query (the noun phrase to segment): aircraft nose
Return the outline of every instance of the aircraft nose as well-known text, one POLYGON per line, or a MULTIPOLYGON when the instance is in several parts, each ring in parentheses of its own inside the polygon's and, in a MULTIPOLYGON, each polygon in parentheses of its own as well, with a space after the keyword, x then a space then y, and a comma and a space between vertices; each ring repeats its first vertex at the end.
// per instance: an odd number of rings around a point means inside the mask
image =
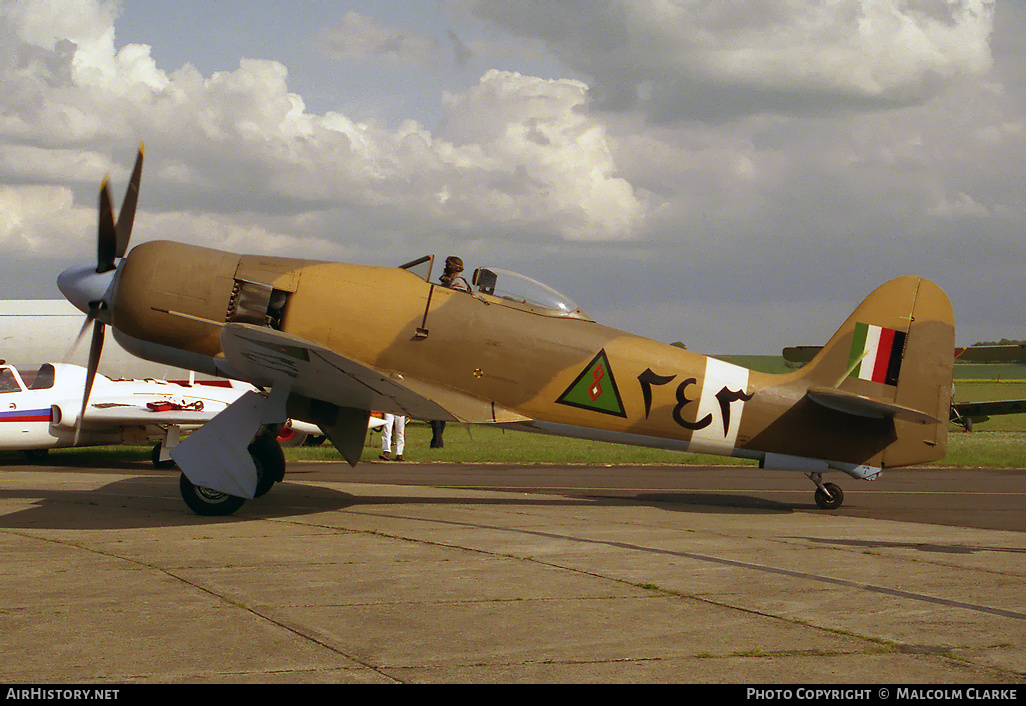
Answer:
POLYGON ((96 314, 100 311, 108 310, 113 301, 113 280, 117 270, 110 270, 99 274, 96 270, 96 264, 75 266, 67 269, 58 275, 57 282, 59 289, 70 302, 86 314, 96 314))

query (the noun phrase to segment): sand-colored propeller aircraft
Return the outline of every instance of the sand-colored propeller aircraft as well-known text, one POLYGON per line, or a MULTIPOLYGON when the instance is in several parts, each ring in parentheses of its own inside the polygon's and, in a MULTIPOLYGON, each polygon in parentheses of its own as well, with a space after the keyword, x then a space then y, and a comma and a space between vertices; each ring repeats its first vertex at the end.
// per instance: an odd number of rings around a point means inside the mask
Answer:
POLYGON ((600 325, 555 291, 526 278, 494 268, 479 268, 470 294, 430 282, 431 256, 397 269, 235 253, 167 241, 148 242, 127 250, 142 165, 142 149, 116 224, 105 180, 101 190, 97 262, 65 270, 58 279, 62 292, 94 322, 90 368, 94 370, 107 325, 123 348, 145 359, 250 382, 264 391, 248 393, 173 449, 184 500, 198 514, 229 514, 283 478, 285 464, 271 451, 274 429, 288 417, 316 423, 351 465, 360 459, 370 410, 577 437, 758 460, 762 468, 804 471, 816 486, 815 501, 826 510, 842 505, 842 489, 821 479, 831 469, 862 479, 874 479, 884 468, 929 462, 945 455, 954 345, 953 313, 947 297, 935 284, 918 277, 900 277, 872 291, 808 366, 784 375, 765 374, 600 325))

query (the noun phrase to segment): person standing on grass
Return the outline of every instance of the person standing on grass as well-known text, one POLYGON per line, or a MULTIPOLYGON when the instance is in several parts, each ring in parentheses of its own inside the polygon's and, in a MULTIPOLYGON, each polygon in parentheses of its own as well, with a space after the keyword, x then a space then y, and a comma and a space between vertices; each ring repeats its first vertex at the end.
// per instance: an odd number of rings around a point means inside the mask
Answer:
POLYGON ((401 415, 395 415, 384 412, 383 417, 385 423, 382 429, 382 452, 379 458, 386 461, 391 460, 391 451, 393 432, 393 425, 395 430, 395 448, 396 452, 395 461, 404 461, 403 454, 405 443, 405 431, 406 417, 401 415))

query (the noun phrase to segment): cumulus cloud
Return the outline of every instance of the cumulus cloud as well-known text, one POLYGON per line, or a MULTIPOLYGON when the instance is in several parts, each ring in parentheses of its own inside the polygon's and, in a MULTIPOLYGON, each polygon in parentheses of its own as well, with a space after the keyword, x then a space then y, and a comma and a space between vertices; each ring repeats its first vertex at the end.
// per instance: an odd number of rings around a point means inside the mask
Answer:
POLYGON ((75 239, 76 235, 95 228, 96 210, 74 206, 72 191, 64 187, 42 186, 25 186, 20 188, 0 186, 0 211, 4 216, 0 221, 0 242, 6 252, 16 254, 20 257, 35 257, 51 254, 55 243, 75 239))
MULTIPOLYGON (((491 71, 467 91, 444 95, 444 126, 435 133, 408 119, 393 129, 370 120, 360 122, 338 112, 310 113, 301 97, 289 89, 287 68, 275 60, 240 58, 238 69, 204 75, 189 63, 169 73, 158 68, 147 45, 118 46, 115 40, 116 5, 103 2, 37 0, 5 4, 0 73, 10 90, 0 97, 0 169, 9 182, 99 181, 98 165, 124 173, 108 154, 129 163, 135 142, 146 141, 148 158, 142 207, 178 211, 182 202, 210 212, 244 212, 294 215, 294 227, 325 220, 316 213, 356 213, 385 208, 389 215, 363 221, 368 228, 355 235, 366 245, 404 230, 396 220, 407 218, 407 230, 447 228, 470 239, 520 229, 529 237, 545 234, 572 240, 616 240, 633 237, 647 206, 619 176, 604 128, 583 110, 588 87, 571 80, 547 81, 510 72, 491 71), (164 185, 166 195, 145 196, 164 185)), ((383 55, 405 61, 425 60, 438 49, 417 34, 396 32, 352 12, 320 37, 336 51, 357 59, 383 55)), ((254 227, 228 238, 223 228, 183 228, 254 248, 281 249, 276 227, 254 227)))
MULTIPOLYGON (((564 289, 588 311, 627 329, 719 352, 754 352, 745 339, 767 340, 775 326, 790 330, 809 310, 844 310, 890 275, 913 273, 932 277, 976 313, 973 322, 1011 321, 999 298, 1019 299, 1026 201, 1020 180, 1026 145, 1022 71, 1025 60, 1022 6, 973 0, 880 0, 857 2, 762 0, 742 4, 627 0, 451 1, 504 30, 467 20, 447 36, 444 21, 415 30, 393 28, 382 16, 336 15, 304 25, 305 36, 345 65, 357 100, 375 105, 376 121, 339 108, 311 111, 284 61, 264 52, 255 27, 252 52, 196 59, 232 70, 202 71, 192 64, 157 65, 171 39, 154 35, 155 46, 118 43, 119 3, 90 0, 0 1, 0 202, 6 217, 0 237, 14 252, 60 259, 93 255, 98 179, 110 172, 115 200, 120 198, 138 141, 148 148, 134 242, 166 237, 232 249, 394 264, 426 252, 453 252, 522 271, 564 289), (416 91, 398 85, 386 100, 377 91, 382 74, 417 75, 416 91), (425 117, 419 121, 387 110, 398 94, 425 117), (452 43, 467 62, 460 72, 447 62, 452 43)), ((326 96, 339 85, 317 85, 326 96)), ((1000 330, 976 338, 1008 336, 1000 330)))
POLYGON ((925 101, 961 75, 979 75, 990 66, 988 41, 993 19, 993 0, 894 0, 851 2, 792 0, 759 0, 742 3, 705 3, 680 0, 654 3, 643 0, 566 0, 562 2, 514 2, 510 0, 458 0, 463 7, 516 33, 541 37, 565 63, 593 77, 597 104, 610 109, 643 108, 654 120, 720 120, 762 112, 798 113, 851 108, 862 110, 916 104, 925 101))
MULTIPOLYGON (((472 167, 462 175, 474 179, 480 167, 487 167, 493 179, 486 208, 511 227, 531 223, 558 223, 559 232, 570 240, 622 240, 634 238, 645 213, 645 203, 636 196, 630 183, 618 176, 604 125, 589 118, 584 108, 587 86, 573 80, 546 80, 493 70, 485 74, 477 86, 463 95, 446 94, 447 117, 437 136, 452 147, 447 161, 472 167)), ((466 203, 468 198, 477 199, 479 194, 462 178, 458 194, 450 188, 445 197, 466 203)))

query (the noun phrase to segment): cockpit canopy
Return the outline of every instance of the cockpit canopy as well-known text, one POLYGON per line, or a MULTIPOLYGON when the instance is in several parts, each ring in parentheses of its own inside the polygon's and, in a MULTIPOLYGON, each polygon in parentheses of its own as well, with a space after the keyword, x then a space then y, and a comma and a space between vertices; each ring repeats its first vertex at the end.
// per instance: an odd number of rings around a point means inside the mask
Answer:
POLYGON ((552 288, 529 277, 503 269, 490 267, 474 270, 473 284, 477 292, 496 297, 507 302, 523 304, 548 310, 559 315, 570 316, 579 311, 578 306, 569 298, 552 288))
POLYGON ((0 360, 0 393, 13 392, 21 392, 27 390, 42 390, 54 387, 56 374, 54 365, 47 363, 42 365, 39 369, 28 372, 16 369, 14 366, 6 365, 4 361, 0 360))
MULTIPOLYGON (((481 267, 474 271, 472 281, 475 296, 486 300, 543 315, 591 320, 572 300, 554 289, 529 277, 504 269, 492 267, 481 267)), ((399 267, 416 273, 430 283, 434 256, 424 256, 399 267)))

